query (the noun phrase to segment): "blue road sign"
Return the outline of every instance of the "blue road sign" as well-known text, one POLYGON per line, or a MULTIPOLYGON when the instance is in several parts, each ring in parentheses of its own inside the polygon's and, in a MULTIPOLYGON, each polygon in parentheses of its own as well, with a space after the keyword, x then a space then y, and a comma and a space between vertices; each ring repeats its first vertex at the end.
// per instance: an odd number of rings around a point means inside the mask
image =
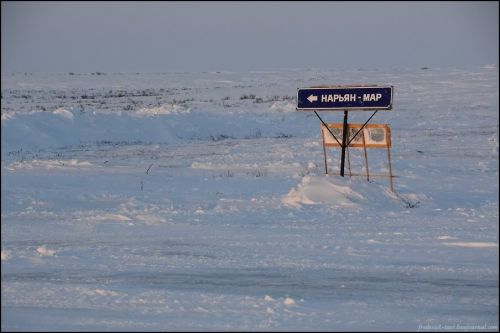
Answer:
POLYGON ((393 86, 387 86, 383 87, 377 86, 360 87, 354 86, 348 86, 346 87, 337 87, 325 88, 321 87, 301 88, 297 89, 297 110, 309 110, 313 111, 328 110, 388 110, 392 109, 393 91, 393 86))

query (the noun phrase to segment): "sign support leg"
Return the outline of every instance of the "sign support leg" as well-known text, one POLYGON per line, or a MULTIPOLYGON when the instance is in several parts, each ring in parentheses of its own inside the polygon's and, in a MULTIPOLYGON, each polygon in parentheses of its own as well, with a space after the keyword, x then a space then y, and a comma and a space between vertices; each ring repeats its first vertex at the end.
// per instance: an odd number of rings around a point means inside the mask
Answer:
POLYGON ((347 135, 348 127, 347 123, 348 115, 348 111, 346 110, 344 111, 343 128, 342 143, 341 148, 342 146, 341 157, 340 176, 344 177, 344 172, 345 156, 345 152, 347 144, 347 135))
POLYGON ((324 134, 322 133, 323 142, 324 158, 324 164, 325 172, 326 176, 328 174, 327 157, 326 148, 324 140, 324 134))
POLYGON ((350 151, 348 147, 347 148, 347 160, 348 164, 349 176, 351 179, 352 175, 351 169, 350 156, 350 151))
POLYGON ((365 163, 366 173, 367 181, 369 181, 369 173, 368 158, 367 153, 365 137, 364 132, 363 130, 362 134, 362 138, 364 151, 365 163))
POLYGON ((394 192, 393 187, 393 179, 392 170, 390 154, 390 149, 391 148, 387 147, 387 153, 389 168, 389 178, 390 188, 391 192, 394 192))

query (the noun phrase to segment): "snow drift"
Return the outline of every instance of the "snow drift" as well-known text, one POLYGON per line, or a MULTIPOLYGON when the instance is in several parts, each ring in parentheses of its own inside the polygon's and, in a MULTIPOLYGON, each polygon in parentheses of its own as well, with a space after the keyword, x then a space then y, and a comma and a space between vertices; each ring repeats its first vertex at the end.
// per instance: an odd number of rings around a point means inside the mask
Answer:
POLYGON ((325 179, 325 177, 317 177, 305 176, 297 187, 290 190, 288 194, 282 198, 282 203, 289 206, 298 207, 302 205, 315 205, 322 204, 342 208, 347 208, 354 209, 359 208, 358 202, 364 199, 363 196, 355 191, 350 187, 337 184, 338 181, 331 179, 325 179))
POLYGON ((245 139, 249 138, 305 136, 309 134, 316 123, 312 122, 301 126, 296 119, 299 115, 291 115, 284 119, 274 109, 260 117, 249 117, 244 114, 214 114, 205 110, 188 108, 176 105, 148 108, 141 108, 135 111, 110 113, 93 111, 83 112, 73 109, 58 108, 51 112, 2 113, 2 155, 7 151, 22 149, 38 149, 102 143, 174 143, 185 140, 203 140, 216 141, 230 138, 245 139))

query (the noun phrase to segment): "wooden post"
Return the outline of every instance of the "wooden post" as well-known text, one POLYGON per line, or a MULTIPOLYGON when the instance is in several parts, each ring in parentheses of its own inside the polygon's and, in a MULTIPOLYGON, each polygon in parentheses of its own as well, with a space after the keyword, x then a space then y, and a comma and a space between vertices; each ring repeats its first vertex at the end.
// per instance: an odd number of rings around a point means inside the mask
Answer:
POLYGON ((325 174, 328 174, 327 161, 326 148, 324 144, 323 143, 324 156, 324 160, 325 174))
POLYGON ((348 147, 346 148, 347 150, 347 158, 348 164, 349 176, 351 179, 352 175, 351 169, 350 156, 350 152, 348 147))
POLYGON ((365 130, 361 131, 362 137, 363 147, 364 151, 365 165, 367 181, 369 181, 369 170, 367 154, 366 143, 365 138, 364 131, 365 130))
MULTIPOLYGON (((325 142, 324 137, 325 133, 323 128, 321 132, 322 136, 323 143, 324 157, 324 162, 325 174, 328 174, 327 161, 327 156, 325 142)), ((324 125, 323 126, 324 128, 324 125)))
POLYGON ((390 188, 391 192, 394 192, 393 187, 393 179, 391 162, 390 153, 390 149, 391 148, 387 147, 387 153, 389 168, 389 176, 390 188))

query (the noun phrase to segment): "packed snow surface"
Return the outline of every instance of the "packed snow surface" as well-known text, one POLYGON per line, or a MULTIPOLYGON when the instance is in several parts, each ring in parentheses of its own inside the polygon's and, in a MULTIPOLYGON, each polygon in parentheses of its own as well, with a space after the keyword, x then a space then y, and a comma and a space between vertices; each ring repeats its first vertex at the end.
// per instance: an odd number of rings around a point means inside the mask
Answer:
MULTIPOLYGON (((232 331, 437 330, 498 330, 499 301, 499 184, 499 73, 496 65, 479 68, 423 68, 338 71, 340 70, 294 69, 276 71, 131 74, 119 73, 2 73, 1 108, 1 330, 88 331, 232 331), (349 149, 350 171, 339 177, 339 149, 327 149, 329 175, 325 175, 319 121, 312 112, 295 111, 296 88, 327 84, 360 84, 394 85, 394 110, 378 112, 370 122, 391 125, 394 193, 389 190, 386 149, 368 149, 370 180, 366 181, 363 149, 349 149)), ((371 115, 371 111, 350 111, 350 122, 363 123, 371 115)), ((326 122, 342 122, 342 112, 319 112, 326 122)))

